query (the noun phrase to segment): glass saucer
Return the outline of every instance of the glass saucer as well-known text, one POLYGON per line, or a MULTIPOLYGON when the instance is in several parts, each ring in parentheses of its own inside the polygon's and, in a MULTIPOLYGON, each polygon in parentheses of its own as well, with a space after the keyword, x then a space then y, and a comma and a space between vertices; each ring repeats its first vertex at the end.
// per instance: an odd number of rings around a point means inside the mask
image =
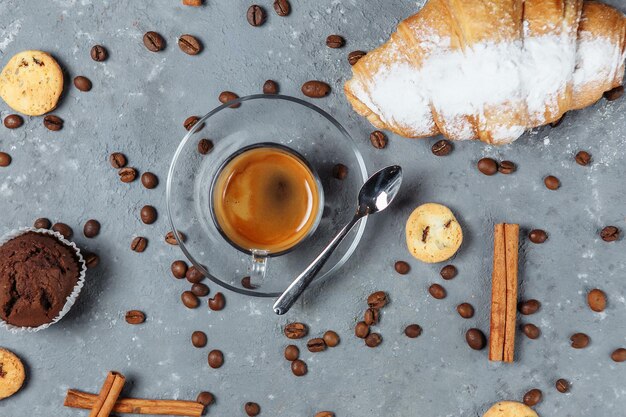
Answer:
MULTIPOLYGON (((172 229, 182 233, 186 238, 178 244, 186 257, 212 281, 230 290, 247 295, 263 297, 278 297, 293 280, 317 256, 333 237, 353 216, 360 187, 368 177, 363 159, 353 140, 344 127, 325 111, 305 101, 293 97, 278 95, 252 95, 237 99, 216 108, 200 119, 179 145, 170 166, 166 185, 167 209, 172 229), (321 220, 315 232, 289 253, 269 259, 265 278, 253 288, 243 288, 242 278, 249 275, 250 255, 241 252, 226 242, 212 220, 210 204, 210 190, 212 181, 225 160, 240 149, 255 144, 265 142, 279 143, 300 153, 318 173, 324 190, 324 206, 321 220), (342 181, 333 177, 333 169, 337 163, 347 166, 348 174, 342 181), (199 153, 198 144, 201 139, 209 139, 214 147, 205 155, 199 153), (238 109, 229 107, 239 104, 238 109)), ((323 269, 315 282, 319 282, 336 272, 354 252, 363 234, 366 223, 365 218, 346 238, 323 269)))

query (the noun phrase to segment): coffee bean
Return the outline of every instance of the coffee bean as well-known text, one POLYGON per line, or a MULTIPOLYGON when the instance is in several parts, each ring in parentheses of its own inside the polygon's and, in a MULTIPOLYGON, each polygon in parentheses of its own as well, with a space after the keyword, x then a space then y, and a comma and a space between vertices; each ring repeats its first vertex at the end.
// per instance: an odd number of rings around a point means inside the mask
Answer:
POLYGON ((378 346, 382 343, 382 337, 380 334, 376 333, 370 333, 365 339, 365 345, 371 348, 374 348, 378 346))
POLYGON ((411 324, 407 326, 406 327, 404 331, 405 335, 410 338, 416 338, 421 335, 422 331, 422 327, 416 324, 411 324))
POLYGON ((564 379, 558 379, 555 384, 556 389, 561 393, 566 393, 569 391, 570 385, 568 381, 564 379))
POLYGON ((183 123, 183 128, 184 126, 185 130, 189 131, 196 125, 200 118, 197 116, 188 116, 183 123))
POLYGON ((284 356, 286 360, 291 361, 298 359, 299 355, 299 349, 297 346, 293 345, 287 345, 284 351, 284 356))
POLYGON ((219 368, 223 365, 224 361, 223 353, 219 350, 213 350, 209 352, 208 357, 208 363, 211 368, 215 369, 219 368))
POLYGON ((471 349, 476 350, 481 350, 485 347, 486 343, 486 338, 484 334, 481 330, 475 328, 471 328, 466 333, 466 341, 471 349))
POLYGON ((201 282, 204 278, 204 274, 197 268, 195 266, 191 266, 186 270, 185 277, 190 283, 197 283, 201 282))
POLYGON ((442 139, 434 143, 431 148, 431 152, 436 156, 445 156, 449 155, 452 151, 453 147, 450 141, 442 139))
POLYGON ((117 152, 110 154, 109 159, 110 163, 113 168, 118 169, 125 167, 127 163, 127 160, 124 154, 117 152))
POLYGON ((147 246, 148 242, 146 238, 138 236, 139 237, 135 237, 131 243, 131 249, 135 252, 140 253, 144 252, 147 246))
POLYGON ((516 164, 511 161, 505 160, 506 161, 501 161, 498 167, 498 172, 499 172, 506 175, 511 174, 516 171, 516 164))
POLYGON ((539 403, 542 399, 542 392, 538 389, 533 389, 529 391, 523 396, 523 403, 528 406, 532 407, 539 403))
POLYGON ((365 322, 361 321, 362 322, 358 322, 355 326, 355 336, 359 338, 364 339, 369 335, 370 329, 368 325, 365 322))
POLYGON ((369 308, 365 311, 364 316, 364 322, 369 326, 377 324, 379 321, 379 313, 380 315, 379 309, 373 308, 369 308))
POLYGON ((123 167, 125 168, 121 168, 118 172, 118 175, 121 181, 125 183, 129 183, 134 181, 136 178, 138 174, 136 169, 131 167, 123 167))
POLYGON ((348 167, 342 164, 337 164, 333 167, 333 171, 332 173, 334 178, 339 179, 337 180, 342 180, 346 178, 348 174, 348 167))
POLYGON ((205 155, 209 153, 213 150, 214 146, 213 142, 208 139, 204 138, 199 140, 197 147, 198 151, 200 154, 205 155))
POLYGON ((75 87, 79 90, 83 92, 87 92, 91 90, 92 88, 92 83, 87 77, 81 76, 76 76, 73 81, 75 86, 75 87))
POLYGON ((378 131, 373 131, 370 135, 370 141, 373 147, 377 149, 382 149, 386 147, 388 141, 386 136, 383 132, 376 130, 378 131))
POLYGON ((325 343, 328 347, 335 347, 339 344, 340 340, 340 339, 339 335, 335 332, 331 330, 327 330, 323 335, 323 339, 325 343))
POLYGON ((214 402, 214 396, 212 393, 203 391, 199 393, 196 399, 196 402, 201 404, 205 406, 206 407, 210 405, 214 402))
POLYGON ((483 158, 478 161, 477 166, 478 170, 485 175, 491 176, 497 173, 498 171, 498 165, 496 161, 494 159, 490 158, 483 158))
POLYGON ((456 277, 458 273, 458 272, 457 268, 453 265, 446 265, 441 269, 440 274, 442 278, 446 280, 450 280, 456 277))
POLYGON ((584 151, 580 151, 575 155, 575 159, 576 163, 582 166, 588 166, 591 161, 591 156, 588 152, 584 151))
POLYGON ((556 120, 549 123, 551 127, 551 128, 555 128, 559 126, 563 121, 566 117, 567 113, 564 113, 560 118, 556 120))
POLYGON ((326 45, 330 48, 336 49, 339 48, 343 47, 345 44, 345 40, 342 36, 333 34, 334 35, 329 35, 326 40, 326 45))
POLYGON ((144 313, 138 310, 131 310, 126 312, 125 317, 125 321, 129 324, 135 325, 140 324, 145 322, 146 318, 144 313))
POLYGON ((185 53, 189 55, 195 55, 199 54, 202 50, 202 46, 200 42, 197 38, 189 34, 185 34, 180 36, 178 40, 178 45, 181 50, 185 53))
POLYGON ((468 303, 462 303, 457 306, 457 311, 459 315, 463 318, 468 319, 473 317, 474 315, 474 309, 472 305, 468 303))
MULTIPOLYGON (((224 91, 219 94, 218 100, 223 104, 230 102, 239 98, 239 96, 233 92, 229 91, 224 91)), ((240 107, 242 103, 237 103, 230 105, 229 108, 235 109, 240 107)))
POLYGON ((191 288, 191 292, 197 296, 199 297, 203 297, 208 295, 210 291, 209 287, 206 285, 202 283, 194 283, 191 288))
POLYGON ((175 260, 171 265, 171 270, 172 274, 175 278, 180 279, 185 278, 185 276, 188 270, 188 267, 185 261, 181 260, 175 260))
POLYGON ((88 269, 92 269, 98 266, 100 259, 98 255, 92 252, 84 252, 83 255, 85 262, 86 266, 88 269))
POLYGON ((97 236, 99 234, 101 227, 100 223, 97 220, 93 219, 89 219, 85 224, 83 228, 83 232, 85 237, 89 238, 93 238, 97 236))
POLYGON ((327 83, 320 81, 312 80, 304 83, 301 88, 302 93, 306 96, 312 98, 321 98, 326 96, 331 92, 331 87, 327 83))
POLYGON ((292 361, 291 366, 292 373, 296 376, 300 377, 306 375, 308 368, 305 362, 299 359, 295 359, 297 360, 292 361))
POLYGON ((58 223, 53 224, 51 229, 56 232, 60 233, 65 239, 70 239, 73 235, 73 231, 71 227, 64 223, 58 222, 58 223))
POLYGON ((394 265, 394 268, 398 274, 405 275, 409 273, 410 271, 410 266, 407 262, 403 261, 396 261, 394 265))
POLYGON ((251 277, 249 276, 247 276, 242 278, 241 283, 242 287, 252 290, 252 289, 256 289, 256 286, 251 283, 251 277))
POLYGON ((305 324, 298 322, 293 322, 285 325, 284 329, 284 333, 287 338, 292 339, 300 339, 306 337, 308 333, 308 328, 305 324))
POLYGON ((525 335, 530 339, 538 339, 541 333, 540 329, 535 325, 530 323, 529 323, 522 325, 522 330, 525 335))
POLYGON ((432 284, 429 288, 428 290, 432 297, 436 298, 437 299, 443 299, 445 298, 447 294, 445 288, 438 284, 432 284))
POLYGON ((252 26, 257 27, 262 25, 265 21, 267 17, 265 10, 261 6, 257 5, 253 5, 248 8, 246 16, 248 23, 252 26))
POLYGON ((546 187, 547 188, 551 190, 557 190, 561 185, 560 180, 556 177, 551 175, 544 177, 544 183, 546 187))
POLYGON ((333 412, 327 411, 322 411, 317 413, 316 413, 314 417, 335 417, 335 415, 333 412))
POLYGON ((619 86, 607 91, 603 94, 606 100, 611 101, 617 100, 618 99, 622 97, 624 93, 624 88, 623 86, 619 86))
POLYGON ((606 306, 607 298, 606 300, 606 295, 602 290, 598 289, 593 289, 588 293, 587 297, 587 301, 590 309, 596 312, 601 312, 605 310, 606 306))
POLYGON ((311 352, 315 353, 323 351, 326 349, 326 344, 323 338, 312 338, 314 339, 310 339, 307 343, 307 349, 311 352))
POLYGON ((576 349, 580 349, 584 348, 588 346, 590 342, 590 337, 583 333, 575 333, 570 337, 571 345, 572 347, 576 349))
POLYGON ((362 58, 366 55, 366 51, 357 50, 353 51, 348 54, 348 61, 351 66, 353 66, 362 58))
POLYGON ((282 17, 287 16, 289 15, 291 11, 291 7, 289 1, 287 0, 275 0, 273 4, 274 9, 277 14, 282 17))
POLYGON ((35 220, 33 227, 39 229, 50 229, 51 227, 51 223, 49 219, 45 218, 39 218, 35 220))
POLYGON ((108 53, 106 49, 103 46, 99 45, 95 45, 91 48, 90 55, 92 59, 93 60, 97 62, 101 62, 105 61, 108 57, 108 53))
POLYGON ((539 301, 534 299, 532 299, 525 301, 521 302, 518 304, 518 308, 519 312, 523 315, 530 315, 534 314, 539 310, 541 305, 539 301))
POLYGON ((48 115, 44 117, 43 122, 44 126, 48 129, 52 131, 58 131, 62 129, 63 127, 64 122, 62 119, 55 115, 48 115))
POLYGON ((539 229, 535 229, 530 231, 529 235, 529 240, 533 243, 537 244, 541 244, 545 242, 548 238, 548 237, 547 233, 543 230, 539 229))
POLYGON ((208 304, 209 308, 214 311, 219 311, 223 309, 225 305, 225 299, 224 295, 220 292, 219 292, 214 295, 214 297, 209 299, 208 304))
POLYGON ((9 114, 4 120, 4 124, 6 128, 11 129, 15 129, 21 127, 23 124, 23 119, 20 115, 14 114, 9 114))
POLYGON ((613 242, 618 240, 620 236, 620 229, 614 226, 607 226, 602 229, 600 233, 601 238, 606 242, 613 242))
MULTIPOLYGON (((175 236, 173 231, 169 231, 166 235, 165 238, 165 242, 171 245, 178 245, 178 241, 175 236)), ((181 232, 177 232, 178 234, 178 239, 183 242, 186 240, 186 236, 181 232)))
POLYGON ((159 182, 158 178, 154 173, 150 172, 146 172, 141 175, 141 181, 143 186, 147 189, 153 189, 157 187, 159 182))
POLYGON ((149 31, 144 34, 143 38, 143 42, 145 46, 149 51, 153 52, 157 52, 163 50, 165 46, 165 42, 162 36, 158 33, 153 31, 149 31))
POLYGON ((626 361, 626 348, 619 348, 612 352, 611 357, 611 358, 614 362, 618 362, 618 363, 626 361))
POLYGON ((7 153, 4 152, 0 152, 0 167, 6 167, 10 165, 12 161, 12 160, 11 156, 7 153))
POLYGON ((388 298, 386 293, 382 291, 378 291, 369 295, 367 299, 367 303, 369 307, 379 309, 385 307, 385 306, 388 302, 388 298))
POLYGON ((257 416, 260 412, 260 407, 257 403, 251 402, 246 402, 244 406, 244 410, 247 415, 251 417, 257 416))
POLYGON ((273 95, 278 94, 279 90, 279 86, 278 85, 275 81, 271 80, 266 80, 263 86, 263 92, 264 94, 273 95))
POLYGON ((181 300, 182 302, 187 308, 192 309, 196 308, 199 306, 200 302, 197 296, 190 291, 184 291, 181 295, 181 300))
POLYGON ((203 0, 183 0, 183 5, 187 6, 198 7, 202 6, 203 0))
POLYGON ((143 223, 146 224, 152 224, 156 221, 157 217, 157 213, 156 208, 150 205, 147 205, 143 206, 140 212, 140 217, 143 223))
POLYGON ((206 346, 207 344, 207 336, 204 332, 200 331, 194 331, 192 334, 191 339, 192 345, 197 348, 202 348, 206 346))

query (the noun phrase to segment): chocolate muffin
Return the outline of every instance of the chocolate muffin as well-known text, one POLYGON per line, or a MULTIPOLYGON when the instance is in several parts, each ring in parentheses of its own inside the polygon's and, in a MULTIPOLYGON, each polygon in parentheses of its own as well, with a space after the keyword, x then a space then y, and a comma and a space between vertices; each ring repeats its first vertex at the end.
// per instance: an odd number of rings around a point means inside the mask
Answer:
POLYGON ((35 327, 52 322, 59 314, 80 278, 81 263, 73 249, 53 236, 41 233, 27 232, 8 241, 0 247, 0 318, 9 324, 20 327, 35 327))

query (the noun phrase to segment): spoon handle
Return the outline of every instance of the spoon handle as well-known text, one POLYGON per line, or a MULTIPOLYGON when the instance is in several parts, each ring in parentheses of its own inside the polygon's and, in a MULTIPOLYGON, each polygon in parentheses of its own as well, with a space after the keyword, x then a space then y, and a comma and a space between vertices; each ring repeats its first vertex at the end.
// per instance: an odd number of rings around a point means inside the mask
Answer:
POLYGON ((273 309, 276 314, 282 315, 289 311, 289 310, 313 280, 338 246, 348 233, 363 216, 363 214, 357 213, 349 223, 342 229, 338 233, 314 261, 301 273, 283 293, 274 304, 273 309))

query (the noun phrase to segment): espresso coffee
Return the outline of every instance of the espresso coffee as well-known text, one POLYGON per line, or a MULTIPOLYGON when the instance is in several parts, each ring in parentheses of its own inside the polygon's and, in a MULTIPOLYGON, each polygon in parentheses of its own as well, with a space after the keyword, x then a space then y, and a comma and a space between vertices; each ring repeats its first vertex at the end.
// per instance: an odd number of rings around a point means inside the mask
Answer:
POLYGON ((264 251, 271 255, 283 252, 292 248, 305 238, 316 224, 321 203, 321 190, 315 175, 303 160, 290 149, 270 144, 253 147, 242 151, 227 162, 218 175, 213 187, 212 197, 214 218, 223 235, 233 244, 244 251, 264 251))

